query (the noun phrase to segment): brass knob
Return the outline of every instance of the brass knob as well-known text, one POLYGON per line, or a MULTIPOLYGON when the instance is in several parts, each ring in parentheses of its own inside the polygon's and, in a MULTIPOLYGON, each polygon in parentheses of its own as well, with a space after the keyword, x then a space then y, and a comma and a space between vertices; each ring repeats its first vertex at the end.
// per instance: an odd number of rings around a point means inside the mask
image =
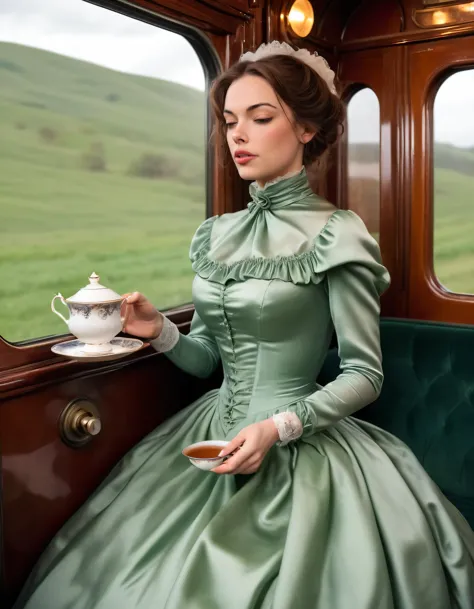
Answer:
POLYGON ((102 426, 97 407, 93 403, 86 399, 81 398, 71 401, 65 408, 61 414, 59 421, 60 434, 63 441, 69 446, 75 448, 83 446, 91 441, 94 437, 100 433, 102 426))
POLYGON ((90 413, 82 409, 80 409, 74 413, 70 423, 72 429, 76 434, 81 435, 85 434, 93 436, 97 435, 101 429, 101 420, 90 413))

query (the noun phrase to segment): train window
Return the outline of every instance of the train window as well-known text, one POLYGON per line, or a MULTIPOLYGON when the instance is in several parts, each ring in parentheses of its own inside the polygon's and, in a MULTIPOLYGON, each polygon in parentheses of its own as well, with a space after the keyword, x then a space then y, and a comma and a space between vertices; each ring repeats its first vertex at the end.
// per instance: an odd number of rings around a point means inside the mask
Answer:
POLYGON ((474 168, 474 120, 472 112, 474 105, 474 68, 450 75, 441 85, 435 97, 433 118, 434 126, 434 246, 433 256, 435 273, 439 281, 447 290, 457 293, 467 293, 474 294, 474 168))
POLYGON ((352 95, 347 107, 348 155, 347 173, 348 177, 348 208, 354 210, 364 221, 368 229, 375 238, 379 239, 380 211, 380 117, 379 102, 375 93, 369 88, 365 88, 352 95))
POLYGON ((206 76, 199 56, 184 36, 86 2, 65 2, 28 0, 8 1, 0 21, 0 254, 0 334, 9 341, 23 341, 68 331, 48 305, 58 290, 67 298, 87 283, 92 271, 100 275, 103 283, 119 292, 143 291, 161 310, 191 302, 192 274, 188 257, 190 239, 206 215, 206 168, 207 112, 205 96, 206 76))

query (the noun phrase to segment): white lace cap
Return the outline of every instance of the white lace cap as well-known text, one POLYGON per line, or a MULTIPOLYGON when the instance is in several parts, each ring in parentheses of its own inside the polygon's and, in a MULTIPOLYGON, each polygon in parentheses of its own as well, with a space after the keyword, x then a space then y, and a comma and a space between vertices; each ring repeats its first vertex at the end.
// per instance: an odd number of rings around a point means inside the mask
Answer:
POLYGON ((241 56, 239 61, 257 61, 263 58, 275 55, 286 55, 295 57, 305 63, 325 81, 332 94, 337 95, 334 81, 335 74, 325 59, 317 53, 312 54, 306 49, 302 48, 295 50, 286 42, 273 41, 267 44, 263 44, 254 52, 246 52, 241 56))

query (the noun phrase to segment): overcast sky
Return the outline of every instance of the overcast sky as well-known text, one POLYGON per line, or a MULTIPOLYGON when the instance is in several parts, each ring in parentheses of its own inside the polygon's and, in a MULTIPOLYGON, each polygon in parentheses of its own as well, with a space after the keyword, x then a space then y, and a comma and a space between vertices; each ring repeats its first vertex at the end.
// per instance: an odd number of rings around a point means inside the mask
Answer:
MULTIPOLYGON (((0 0, 0 40, 21 43, 89 61, 117 70, 175 81, 199 89, 204 90, 204 75, 201 64, 189 43, 182 37, 80 0, 0 0)), ((437 140, 464 146, 474 146, 474 69, 453 76, 442 86, 437 96, 435 106, 435 135, 437 140)), ((351 122, 350 135, 351 141, 378 141, 378 101, 370 92, 362 92, 349 108, 351 122)))
POLYGON ((200 61, 190 44, 181 36, 80 0, 0 0, 0 40, 20 43, 52 51, 99 64, 117 70, 170 80, 204 90, 204 74, 200 61))

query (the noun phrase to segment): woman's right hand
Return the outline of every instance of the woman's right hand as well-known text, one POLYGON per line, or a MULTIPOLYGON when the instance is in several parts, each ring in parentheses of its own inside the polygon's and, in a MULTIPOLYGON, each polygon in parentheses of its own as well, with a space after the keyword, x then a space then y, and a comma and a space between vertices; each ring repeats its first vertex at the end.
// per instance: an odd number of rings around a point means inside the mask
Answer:
POLYGON ((163 325, 163 316, 145 296, 138 292, 122 295, 125 300, 122 306, 122 313, 124 317, 123 331, 128 334, 142 338, 153 339, 157 338, 161 333, 163 325))

